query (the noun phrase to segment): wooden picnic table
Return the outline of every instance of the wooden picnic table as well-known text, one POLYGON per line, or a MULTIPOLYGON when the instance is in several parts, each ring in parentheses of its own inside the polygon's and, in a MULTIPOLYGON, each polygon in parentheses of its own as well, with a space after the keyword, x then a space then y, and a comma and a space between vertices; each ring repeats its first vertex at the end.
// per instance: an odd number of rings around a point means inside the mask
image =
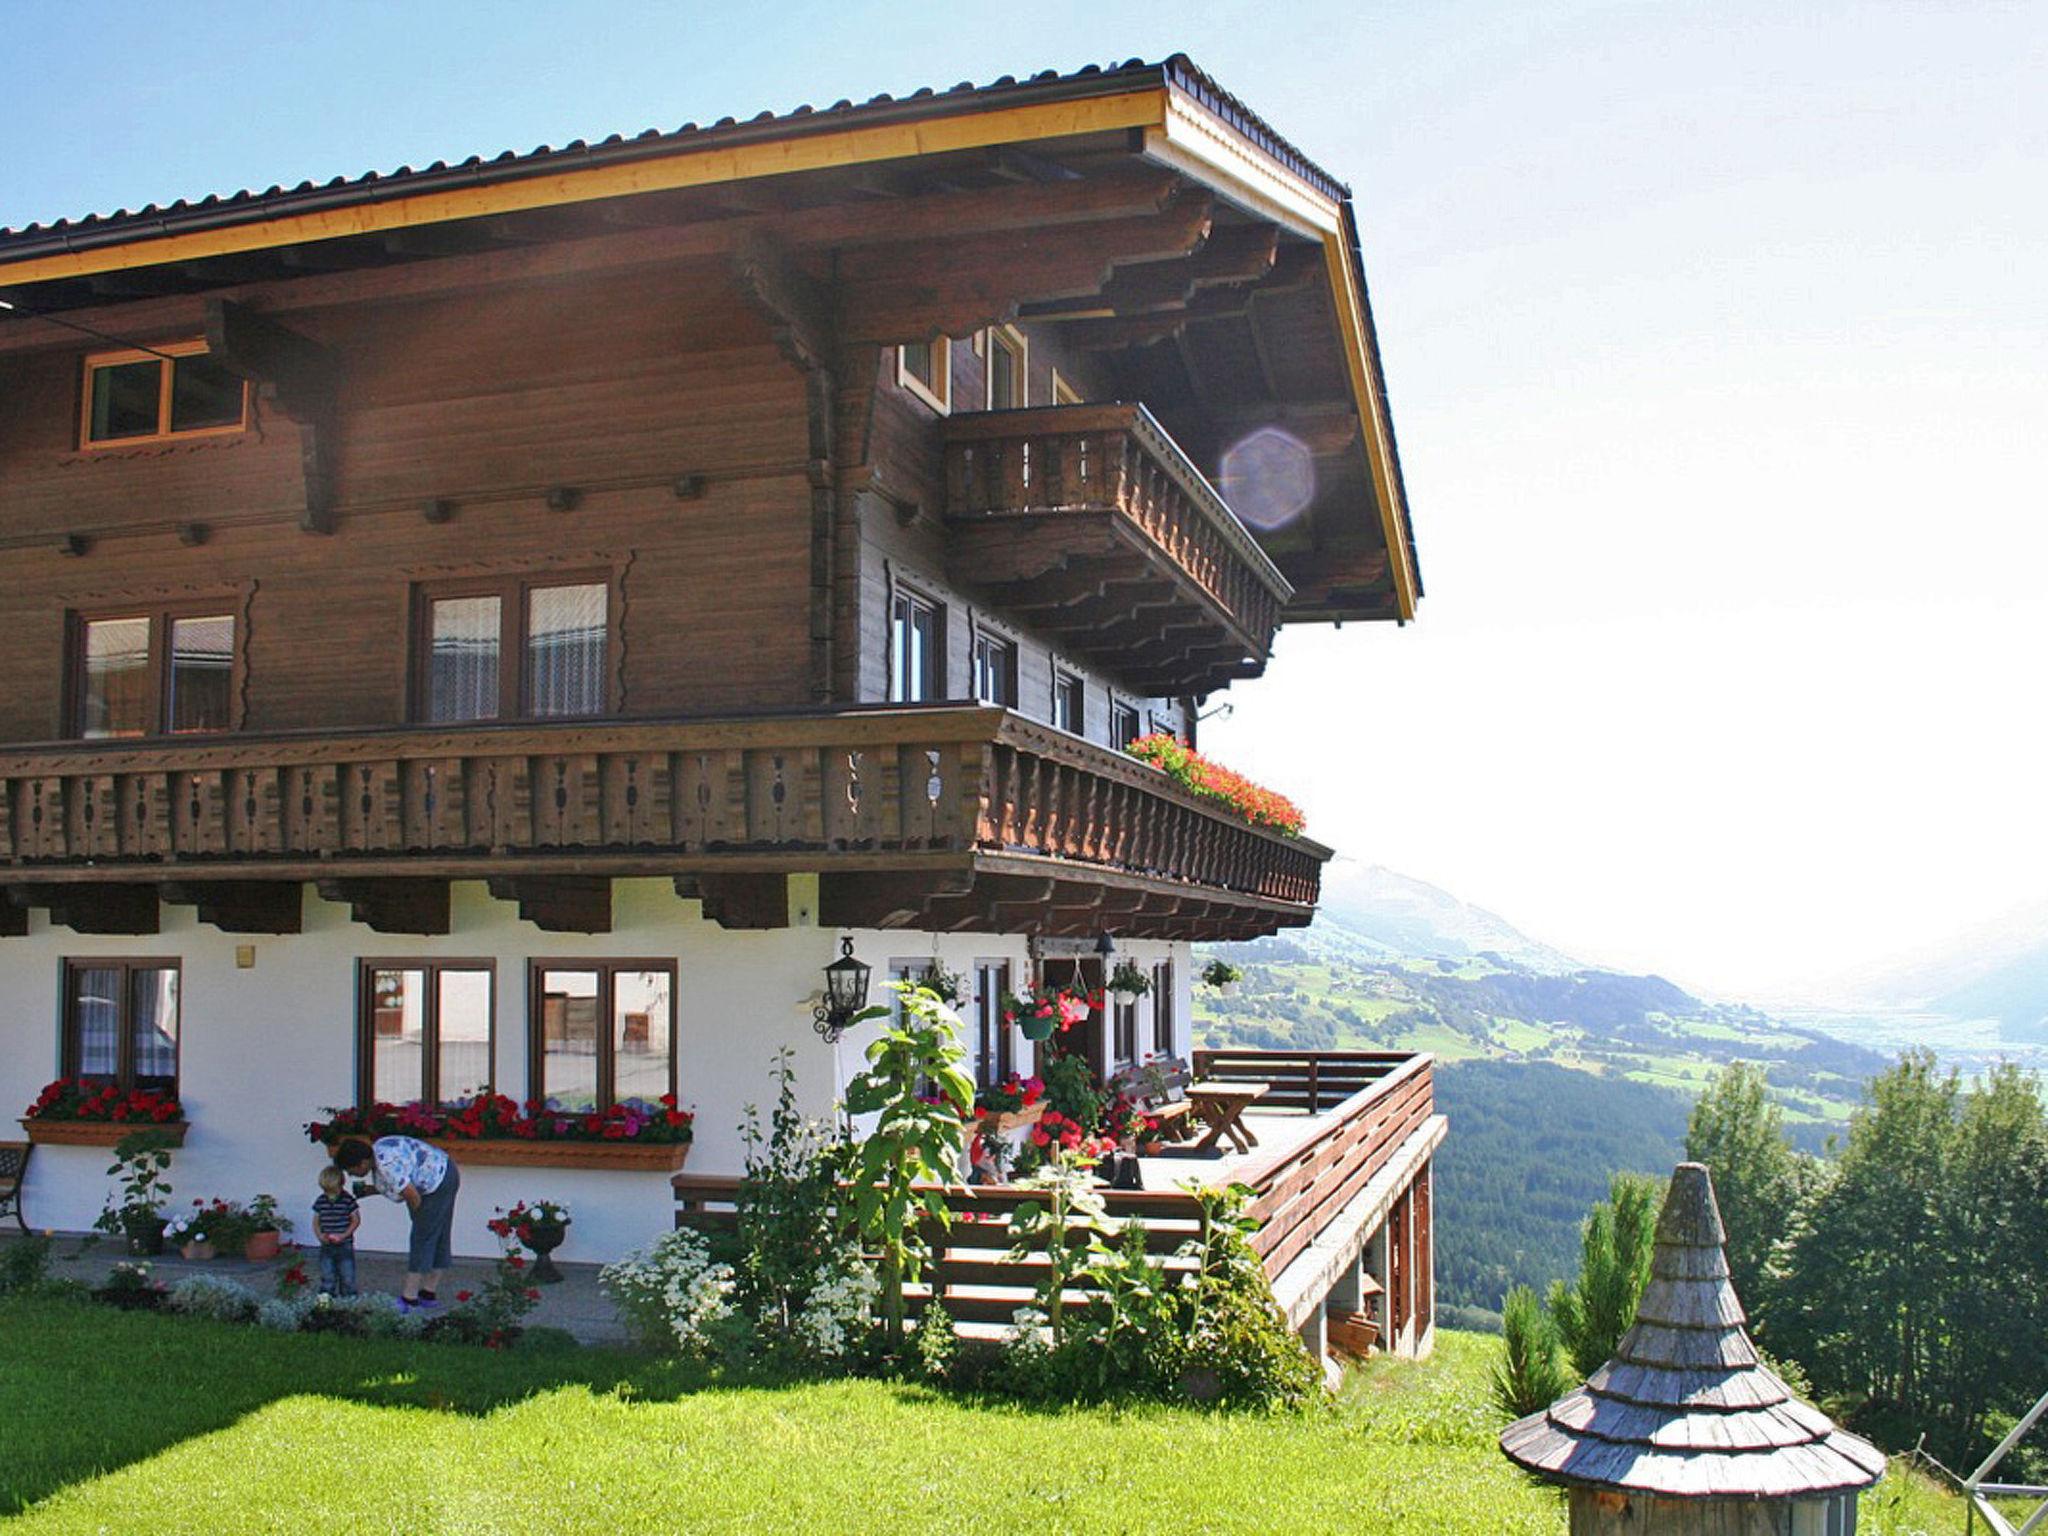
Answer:
POLYGON ((1210 1127, 1207 1136, 1196 1145, 1195 1152, 1214 1150, 1227 1134, 1241 1153, 1248 1153, 1258 1146, 1257 1138, 1243 1122, 1242 1117, 1248 1108, 1266 1095, 1271 1087, 1268 1083, 1211 1082, 1190 1084, 1185 1090, 1187 1098, 1210 1127))

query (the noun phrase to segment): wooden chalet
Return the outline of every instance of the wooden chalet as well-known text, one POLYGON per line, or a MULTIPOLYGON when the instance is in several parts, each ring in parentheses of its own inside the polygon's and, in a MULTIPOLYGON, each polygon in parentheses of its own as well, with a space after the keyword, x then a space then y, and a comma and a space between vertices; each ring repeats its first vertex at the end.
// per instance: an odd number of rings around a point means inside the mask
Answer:
MULTIPOLYGON (((60 1074, 175 1090, 189 1117, 180 1191, 311 1193, 302 1122, 330 1105, 496 1091, 590 1107, 671 1092, 698 1114, 691 1176, 738 1171, 737 1118, 784 1045, 821 1109, 858 1056, 815 1037, 810 1006, 843 935, 880 976, 954 970, 983 1078, 1032 1065, 995 1002, 1058 969, 1099 985, 1104 939, 1157 982, 1149 999, 1090 1021, 1084 1045, 1103 1074, 1148 1055, 1190 1056, 1191 941, 1250 938, 1309 921, 1327 848, 1242 821, 1120 750, 1143 733, 1195 738, 1202 700, 1263 671, 1284 623, 1411 620, 1422 593, 1348 191, 1179 56, 224 196, 0 232, 0 659, 15 681, 0 700, 0 1091, 22 1105, 60 1074)), ((1329 1120, 1322 1097, 1292 1110, 1317 1199, 1288 1231, 1315 1250, 1375 1176, 1403 1167, 1404 1273, 1426 1275, 1427 1157, 1329 1120)), ((548 1192, 579 1209, 568 1258, 611 1257, 665 1222, 674 1148, 658 1158, 479 1175, 472 1201, 548 1192)), ((101 1204, 104 1155, 52 1146, 34 1161, 26 1204, 38 1225, 84 1226, 101 1204)), ((1404 1137, 1439 1134, 1423 1060, 1401 1064, 1404 1137)), ((1386 1236, 1379 1223, 1317 1259, 1333 1276, 1386 1236)), ((394 1243, 396 1220, 375 1212, 367 1241, 394 1243)))

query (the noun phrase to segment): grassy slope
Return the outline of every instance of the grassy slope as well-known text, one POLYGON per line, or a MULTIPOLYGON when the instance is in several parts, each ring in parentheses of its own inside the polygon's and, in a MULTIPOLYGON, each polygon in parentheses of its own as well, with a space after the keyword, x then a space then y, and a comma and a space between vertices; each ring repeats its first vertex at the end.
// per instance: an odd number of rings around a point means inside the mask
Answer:
MULTIPOLYGON (((1069 1532, 1374 1531, 1562 1533, 1561 1503, 1513 1475, 1497 1451, 1483 1384, 1496 1342, 1448 1332, 1430 1364, 1382 1363, 1360 1374, 1329 1413, 1262 1420, 1177 1410, 1038 1412, 868 1381, 743 1388, 709 1386, 684 1367, 598 1352, 496 1355, 453 1348, 289 1336, 42 1301, 0 1303, 0 1422, 11 1426, 0 1462, 0 1510, 28 1510, 7 1525, 25 1532, 148 1531, 559 1532, 672 1529, 743 1531, 1049 1527, 1069 1532)), ((1863 1528, 1876 1536, 1956 1528, 1959 1506, 1906 1479, 1904 1519, 1879 1504, 1863 1528)))

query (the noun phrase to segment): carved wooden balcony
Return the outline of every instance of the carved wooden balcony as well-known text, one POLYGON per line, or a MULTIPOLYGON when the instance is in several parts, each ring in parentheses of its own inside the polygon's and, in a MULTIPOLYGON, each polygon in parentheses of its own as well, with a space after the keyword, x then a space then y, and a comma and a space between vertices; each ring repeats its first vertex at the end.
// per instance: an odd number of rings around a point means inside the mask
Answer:
POLYGON ((728 926, 782 926, 785 875, 818 873, 820 920, 831 925, 1224 938, 1268 932, 1309 919, 1327 849, 1250 826, 1191 797, 1151 767, 994 708, 937 706, 721 720, 581 722, 0 748, 0 932, 20 931, 27 906, 89 931, 153 932, 157 898, 198 904, 203 918, 243 931, 296 931, 296 906, 276 888, 306 880, 391 931, 445 931, 448 880, 484 879, 544 927, 600 932, 608 926, 611 877, 668 876, 728 926))
POLYGON ((1063 406, 954 416, 944 422, 950 578, 987 593, 993 605, 1033 625, 1144 695, 1200 695, 1263 670, 1291 586, 1214 488, 1141 404, 1063 406))

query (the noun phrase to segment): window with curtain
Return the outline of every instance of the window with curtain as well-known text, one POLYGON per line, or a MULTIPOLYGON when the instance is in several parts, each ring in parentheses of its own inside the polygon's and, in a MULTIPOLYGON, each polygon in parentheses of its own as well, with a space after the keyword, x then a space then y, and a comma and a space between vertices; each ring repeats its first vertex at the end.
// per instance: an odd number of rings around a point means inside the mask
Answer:
POLYGON ((231 613, 199 610, 77 616, 71 670, 75 734, 86 739, 130 738, 166 733, 222 732, 233 728, 236 625, 231 613))
POLYGON ((131 961, 94 958, 64 962, 63 1075, 99 1083, 112 1083, 124 1089, 177 1093, 181 970, 179 961, 158 959, 131 961))
POLYGON ((435 724, 510 718, 593 717, 608 711, 612 620, 608 581, 523 578, 419 590, 415 644, 415 716, 435 724))
POLYGON ((1153 1014, 1153 1053, 1160 1055, 1172 1055, 1175 1047, 1174 990, 1174 970, 1170 960, 1154 965, 1151 994, 1153 1014))
POLYGON ((890 648, 891 673, 889 698, 891 702, 928 702, 943 698, 944 666, 942 608, 917 593, 899 590, 892 602, 890 648))
POLYGON ((1001 1082, 1015 1070, 1013 1038, 1014 1030, 1002 1021, 1002 999, 1011 990, 1009 961, 979 961, 975 968, 975 1002, 977 1043, 975 1065, 977 1088, 987 1088, 1001 1082))
POLYGON ((363 962, 359 1043, 359 1101, 364 1104, 418 1100, 440 1103, 470 1098, 493 1087, 494 967, 488 961, 363 962))
POLYGON ((532 1095, 570 1112, 588 1112, 635 1101, 651 1105, 676 1091, 675 967, 667 961, 609 962, 532 963, 532 1095))

